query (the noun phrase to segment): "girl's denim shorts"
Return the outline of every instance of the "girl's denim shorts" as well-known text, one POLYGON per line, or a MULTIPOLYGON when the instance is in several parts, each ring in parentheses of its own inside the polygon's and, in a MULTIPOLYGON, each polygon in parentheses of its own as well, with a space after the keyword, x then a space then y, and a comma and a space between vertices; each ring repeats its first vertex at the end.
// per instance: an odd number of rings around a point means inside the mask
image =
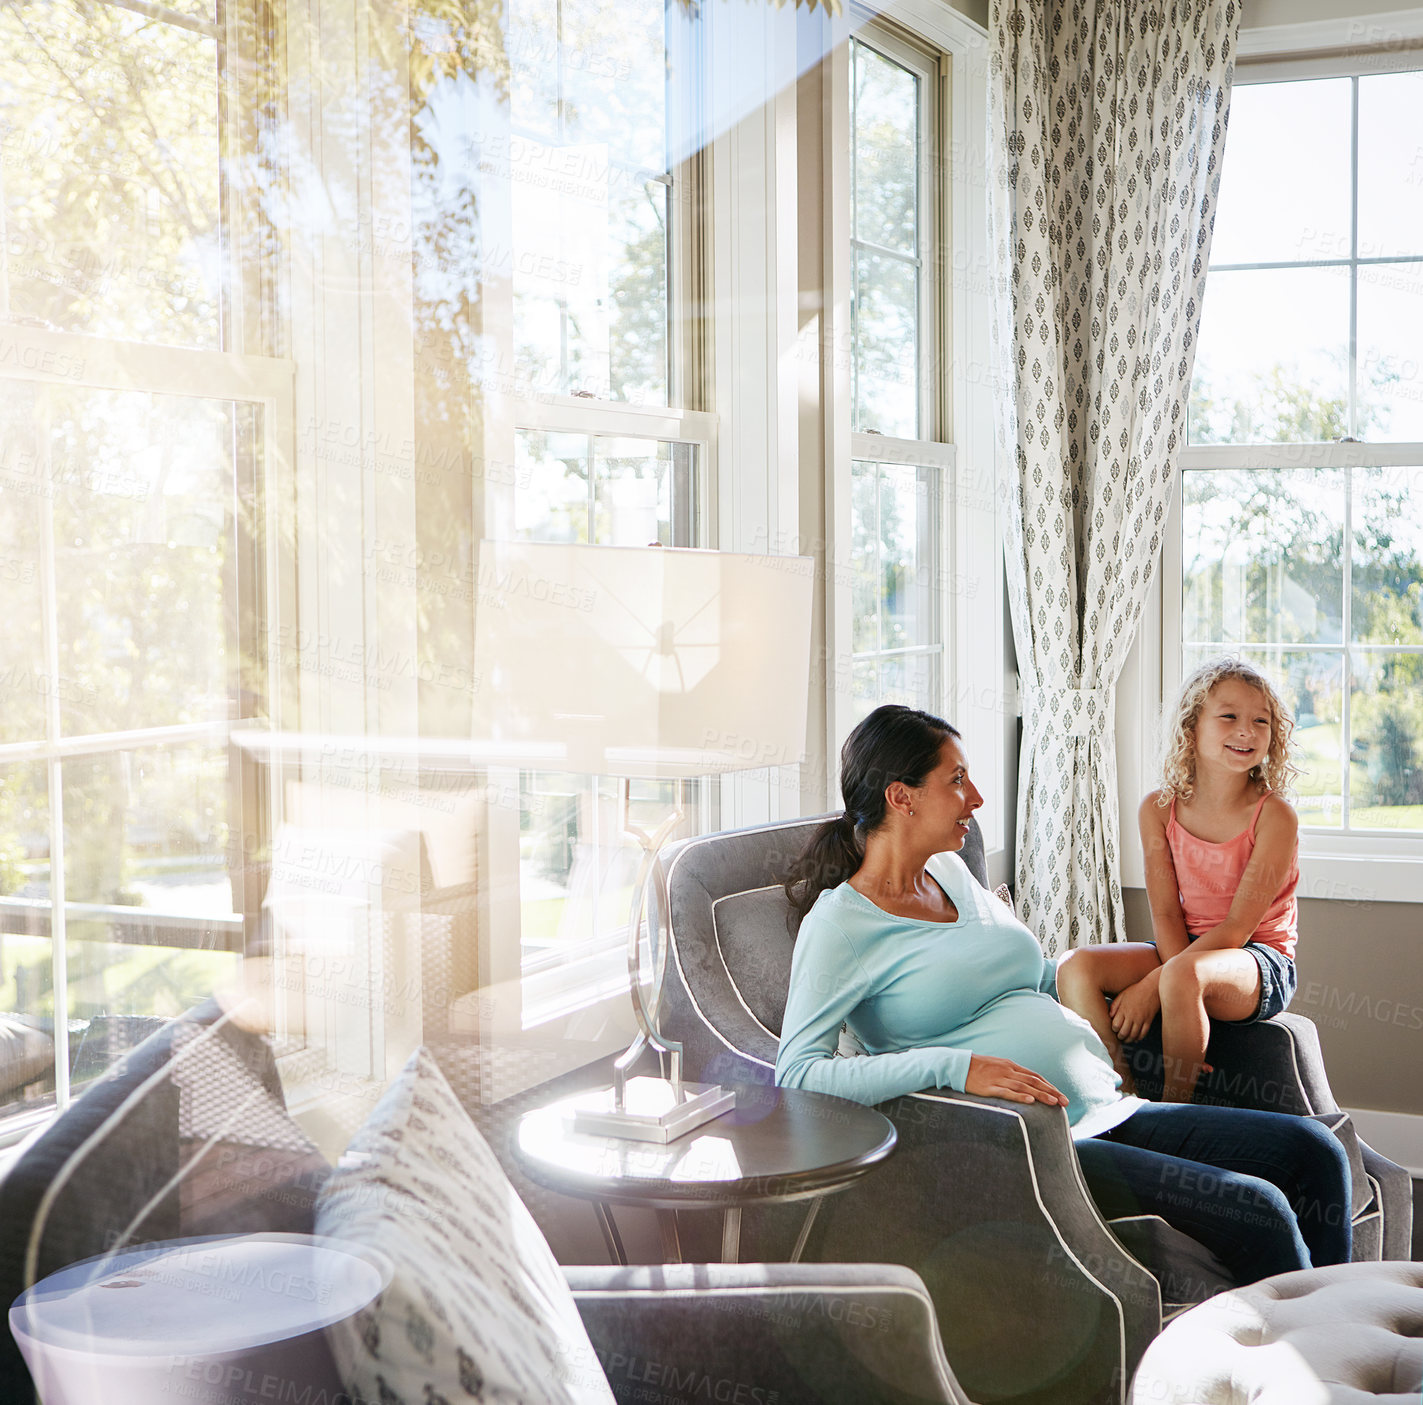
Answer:
MULTIPOLYGON (((1297 990, 1297 975, 1294 961, 1276 948, 1250 940, 1242 949, 1255 960, 1260 970, 1261 992, 1259 1005, 1255 1013, 1243 1020, 1219 1022, 1244 1025, 1270 1019, 1285 1011, 1297 990)), ((1196 940, 1196 936, 1189 936, 1190 942, 1196 940)))

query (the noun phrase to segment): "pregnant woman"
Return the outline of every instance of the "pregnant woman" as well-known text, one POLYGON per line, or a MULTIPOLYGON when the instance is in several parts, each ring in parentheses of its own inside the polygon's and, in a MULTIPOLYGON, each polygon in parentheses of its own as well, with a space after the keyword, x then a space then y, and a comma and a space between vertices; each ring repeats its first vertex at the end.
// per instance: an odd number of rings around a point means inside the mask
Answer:
POLYGON ((874 1104, 914 1091, 938 1088, 1064 1107, 1088 1186, 1104 1215, 1157 1214, 1213 1251, 1241 1285, 1276 1273, 1349 1261, 1351 1245, 1349 1166, 1344 1148, 1323 1125, 1287 1114, 1145 1101, 1124 1095, 1108 1052, 1087 1022, 1056 1002, 1054 965, 1005 903, 981 888, 958 854, 982 797, 973 784, 957 730, 936 716, 892 704, 875 710, 850 735, 840 755, 845 812, 816 833, 785 885, 801 915, 776 1070, 776 1082, 874 1104), (862 1057, 834 1057, 843 1023, 869 1052, 862 1057))

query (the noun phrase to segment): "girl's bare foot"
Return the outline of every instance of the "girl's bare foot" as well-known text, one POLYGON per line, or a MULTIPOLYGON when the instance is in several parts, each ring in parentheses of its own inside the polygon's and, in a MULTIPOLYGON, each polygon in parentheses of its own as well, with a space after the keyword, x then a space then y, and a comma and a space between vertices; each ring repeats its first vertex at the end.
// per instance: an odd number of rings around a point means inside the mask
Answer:
POLYGON ((1214 1071, 1214 1067, 1207 1063, 1201 1062, 1193 1065, 1186 1077, 1167 1078, 1164 1082, 1162 1097, 1162 1102, 1192 1103, 1201 1078, 1214 1071))

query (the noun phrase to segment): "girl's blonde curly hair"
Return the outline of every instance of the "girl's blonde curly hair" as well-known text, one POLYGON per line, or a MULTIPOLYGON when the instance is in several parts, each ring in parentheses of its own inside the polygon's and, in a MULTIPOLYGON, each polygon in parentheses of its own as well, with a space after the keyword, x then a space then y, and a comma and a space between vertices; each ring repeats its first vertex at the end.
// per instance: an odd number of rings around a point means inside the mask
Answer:
POLYGON ((1224 657, 1205 662, 1185 683, 1174 709, 1165 716, 1165 749, 1162 784, 1157 803, 1164 807, 1175 800, 1188 800, 1195 786, 1195 729, 1207 697, 1218 683, 1236 679, 1260 691, 1266 699, 1271 735, 1266 759, 1248 772, 1251 779, 1282 795, 1288 795, 1300 770, 1291 761, 1294 722, 1269 680, 1257 669, 1238 658, 1224 657))

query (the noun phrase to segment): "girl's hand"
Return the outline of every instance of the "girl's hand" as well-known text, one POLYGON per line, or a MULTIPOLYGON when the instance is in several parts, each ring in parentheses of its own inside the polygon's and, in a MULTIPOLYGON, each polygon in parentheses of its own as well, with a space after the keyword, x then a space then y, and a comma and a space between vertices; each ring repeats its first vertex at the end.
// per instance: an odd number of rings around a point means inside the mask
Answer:
POLYGON ((1135 1043, 1144 1037, 1160 1010, 1159 981, 1160 966, 1156 970, 1119 993, 1109 1004, 1109 1013, 1113 1031, 1122 1043, 1135 1043))
POLYGON ((997 1097, 1028 1103, 1039 1102, 1055 1105, 1066 1106, 1069 1100, 1044 1078, 1006 1058, 972 1055, 964 1091, 975 1095, 997 1097))

